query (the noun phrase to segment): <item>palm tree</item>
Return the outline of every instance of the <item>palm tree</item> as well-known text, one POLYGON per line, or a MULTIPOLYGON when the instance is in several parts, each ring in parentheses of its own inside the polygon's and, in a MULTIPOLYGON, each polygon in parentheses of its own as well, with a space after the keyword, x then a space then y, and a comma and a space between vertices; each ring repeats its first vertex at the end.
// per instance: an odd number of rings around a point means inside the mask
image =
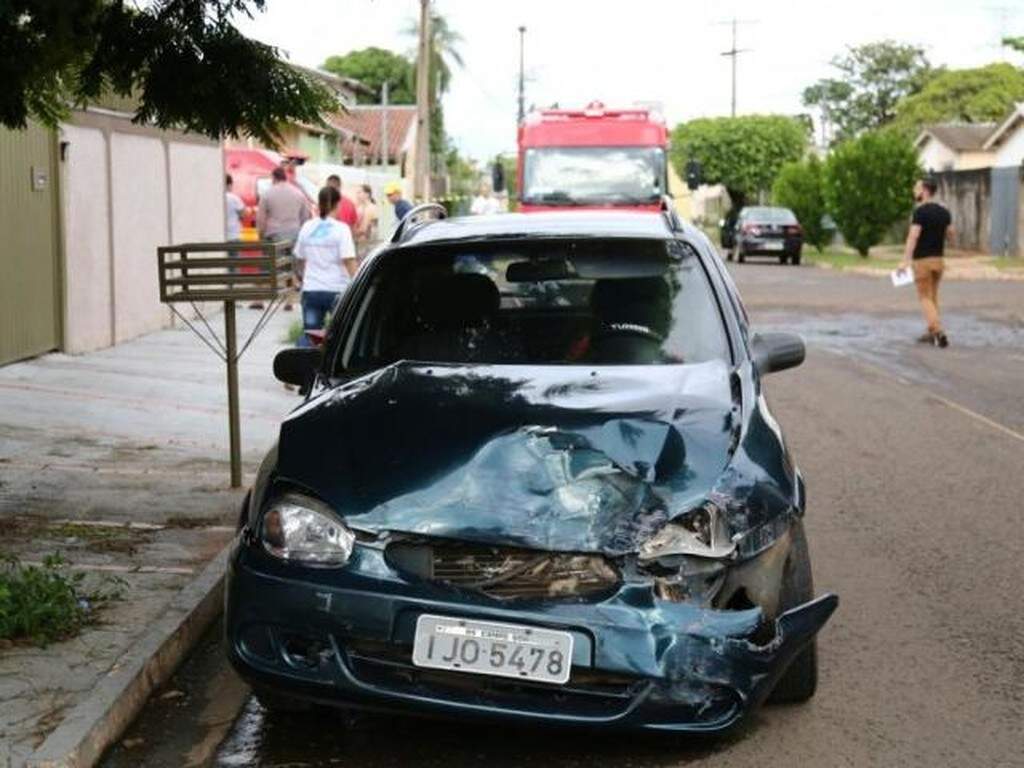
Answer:
MULTIPOLYGON (((430 34, 430 47, 429 84, 431 123, 431 151, 435 153, 443 151, 444 143, 443 117, 440 104, 442 96, 447 92, 451 82, 453 65, 461 68, 465 65, 458 46, 463 42, 463 36, 451 27, 444 16, 431 10, 430 34)), ((419 19, 409 22, 404 32, 415 39, 419 39, 419 19)))

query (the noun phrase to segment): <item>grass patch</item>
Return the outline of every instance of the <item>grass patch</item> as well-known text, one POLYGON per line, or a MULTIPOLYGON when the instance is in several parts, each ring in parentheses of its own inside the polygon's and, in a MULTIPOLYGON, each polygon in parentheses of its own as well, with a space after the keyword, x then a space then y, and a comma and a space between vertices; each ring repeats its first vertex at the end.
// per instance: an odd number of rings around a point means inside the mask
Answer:
POLYGON ((86 626, 96 622, 98 608, 121 596, 125 582, 119 578, 107 576, 102 579, 99 587, 91 589, 84 585, 85 574, 70 572, 67 561, 59 553, 46 556, 41 566, 21 564, 15 557, 4 557, 0 562, 0 639, 15 642, 29 642, 41 646, 76 635, 86 626))
POLYGON ((1024 258, 1018 257, 1010 257, 1002 256, 992 258, 991 265, 1000 270, 1024 270, 1024 258))
POLYGON ((303 324, 300 318, 292 321, 287 330, 282 342, 292 346, 296 345, 303 332, 303 324))
POLYGON ((894 269, 900 262, 900 258, 891 256, 879 257, 870 255, 866 259, 854 251, 844 251, 832 248, 828 248, 820 253, 815 249, 804 247, 801 259, 806 262, 830 266, 837 269, 847 269, 855 267, 868 267, 889 270, 894 269))

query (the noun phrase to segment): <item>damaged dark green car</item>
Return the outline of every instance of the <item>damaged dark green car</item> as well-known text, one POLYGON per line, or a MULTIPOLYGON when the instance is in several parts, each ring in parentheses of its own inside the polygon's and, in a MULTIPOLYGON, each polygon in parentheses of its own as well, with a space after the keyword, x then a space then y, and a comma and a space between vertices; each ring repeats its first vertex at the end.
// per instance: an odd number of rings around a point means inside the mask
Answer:
POLYGON ((279 379, 306 387, 307 396, 281 426, 278 445, 266 456, 243 512, 227 583, 226 633, 229 659, 268 705, 324 704, 467 717, 700 732, 722 732, 766 699, 801 702, 814 694, 817 677, 815 636, 838 605, 835 595, 814 596, 804 526, 804 484, 762 394, 762 376, 801 363, 804 344, 789 334, 751 334, 735 287, 706 237, 668 213, 557 213, 444 220, 427 208, 414 210, 389 243, 366 262, 336 311, 322 350, 286 350, 274 362, 279 379))

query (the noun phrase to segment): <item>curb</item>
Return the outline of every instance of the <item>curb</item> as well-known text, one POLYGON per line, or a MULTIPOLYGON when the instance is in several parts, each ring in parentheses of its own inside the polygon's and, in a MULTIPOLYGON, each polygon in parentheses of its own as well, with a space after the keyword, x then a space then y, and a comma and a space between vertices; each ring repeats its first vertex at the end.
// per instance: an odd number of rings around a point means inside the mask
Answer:
POLYGON ((90 768, 98 762, 106 749, 118 739, 145 704, 151 692, 168 679, 183 658, 195 645, 222 610, 224 578, 231 542, 222 549, 197 577, 175 595, 160 618, 136 640, 107 676, 62 721, 28 759, 26 765, 32 768, 90 768))

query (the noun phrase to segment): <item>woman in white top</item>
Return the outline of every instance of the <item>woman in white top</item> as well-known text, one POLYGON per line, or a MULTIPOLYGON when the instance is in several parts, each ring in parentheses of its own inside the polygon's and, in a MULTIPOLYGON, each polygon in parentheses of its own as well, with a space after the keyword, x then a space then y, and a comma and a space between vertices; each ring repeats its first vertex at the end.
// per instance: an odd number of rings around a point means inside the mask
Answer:
MULTIPOLYGON (((323 329, 326 315, 331 312, 349 284, 357 269, 356 253, 351 231, 348 225, 333 216, 341 198, 339 190, 329 186, 321 189, 318 197, 319 217, 305 222, 300 230, 293 250, 296 261, 296 270, 302 282, 301 302, 304 331, 323 329)), ((303 347, 313 346, 305 332, 299 339, 298 346, 303 347)))
POLYGON ((358 217, 354 234, 357 252, 360 260, 364 258, 377 242, 377 235, 379 212, 373 196, 371 187, 367 184, 363 184, 356 188, 357 200, 356 205, 358 217))

